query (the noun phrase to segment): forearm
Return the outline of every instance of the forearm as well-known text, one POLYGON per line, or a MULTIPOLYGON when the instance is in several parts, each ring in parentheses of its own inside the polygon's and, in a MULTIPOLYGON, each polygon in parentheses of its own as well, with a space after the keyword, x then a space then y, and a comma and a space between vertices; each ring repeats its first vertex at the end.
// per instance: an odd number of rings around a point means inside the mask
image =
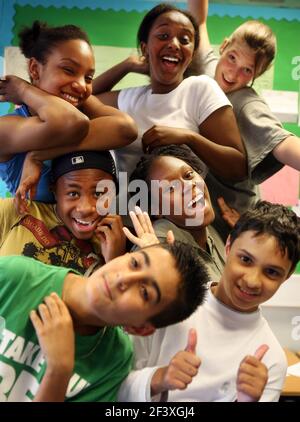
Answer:
POLYGON ((247 166, 245 154, 234 147, 221 145, 210 140, 199 134, 191 131, 187 137, 186 143, 196 154, 211 170, 215 174, 227 180, 236 181, 244 179, 247 175, 247 166))
POLYGON ((211 48, 207 27, 208 7, 208 0, 188 0, 188 9, 194 17, 199 25, 199 30, 200 40, 199 49, 200 53, 203 53, 211 48))
POLYGON ((95 119, 90 122, 90 128, 87 136, 80 142, 74 145, 63 145, 58 147, 33 151, 29 154, 32 160, 42 161, 49 160, 61 155, 71 152, 86 150, 95 150, 102 151, 110 149, 116 149, 127 145, 134 141, 137 135, 137 129, 134 121, 126 114, 122 113, 120 116, 107 116, 95 119))
POLYGON ((22 97, 23 101, 32 111, 36 113, 44 127, 44 131, 47 137, 48 138, 52 137, 51 142, 58 143, 63 142, 65 143, 70 142, 75 143, 87 133, 88 129, 88 118, 71 104, 65 100, 56 96, 47 93, 29 84, 24 90, 22 97))
POLYGON ((81 108, 81 111, 86 115, 92 120, 99 117, 112 116, 122 116, 123 114, 121 111, 114 107, 107 105, 103 104, 96 96, 92 95, 85 101, 85 102, 81 108))
POLYGON ((293 168, 300 171, 300 139, 295 136, 290 136, 285 139, 278 145, 274 148, 273 153, 274 157, 280 162, 293 168))
POLYGON ((47 368, 44 376, 38 390, 37 394, 35 395, 34 402, 63 402, 65 399, 67 389, 69 381, 71 376, 71 372, 67 370, 52 370, 47 368))
POLYGON ((128 58, 123 61, 119 63, 97 77, 93 81, 93 94, 96 95, 112 90, 113 87, 129 73, 132 71, 129 60, 128 58))

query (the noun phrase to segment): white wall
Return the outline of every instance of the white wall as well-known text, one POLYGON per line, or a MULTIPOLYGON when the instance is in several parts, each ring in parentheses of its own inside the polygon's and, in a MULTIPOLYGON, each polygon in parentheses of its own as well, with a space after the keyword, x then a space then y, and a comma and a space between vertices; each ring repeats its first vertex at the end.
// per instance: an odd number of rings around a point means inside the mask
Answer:
POLYGON ((283 347, 287 347, 292 350, 296 351, 300 351, 300 275, 294 275, 283 284, 275 295, 267 302, 262 307, 264 316, 268 321, 273 331, 283 347))

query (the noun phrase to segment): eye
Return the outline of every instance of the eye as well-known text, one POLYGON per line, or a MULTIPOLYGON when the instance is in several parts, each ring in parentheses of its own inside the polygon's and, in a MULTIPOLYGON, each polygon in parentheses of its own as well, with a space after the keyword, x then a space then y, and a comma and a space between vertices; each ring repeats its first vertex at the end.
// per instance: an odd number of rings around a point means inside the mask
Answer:
POLYGON ((157 34, 158 39, 163 40, 164 40, 168 39, 168 33, 159 33, 161 34, 157 34))
POLYGON ((190 43, 191 41, 190 37, 187 35, 186 35, 180 38, 180 40, 181 44, 186 45, 190 43))
POLYGON ((233 54, 229 53, 228 56, 229 62, 230 60, 233 64, 235 61, 235 56, 233 54))
POLYGON ((186 179, 190 179, 194 177, 194 171, 192 170, 190 170, 185 173, 185 177, 186 179))
POLYGON ((73 69, 68 67, 64 67, 63 69, 65 72, 66 73, 72 75, 75 73, 73 69))
POLYGON ((93 80, 93 76, 86 76, 85 79, 86 83, 90 84, 90 82, 91 84, 93 80))
POLYGON ((240 255, 240 257, 239 257, 241 262, 245 264, 250 264, 252 261, 250 257, 246 255, 240 255))
POLYGON ((252 73, 252 69, 248 68, 244 68, 244 74, 247 76, 252 76, 253 72, 252 73))
POLYGON ((131 268, 135 269, 139 268, 139 263, 137 259, 133 256, 132 256, 130 260, 130 264, 131 268))
POLYGON ((146 286, 142 284, 140 287, 140 292, 142 297, 145 302, 148 302, 149 300, 149 294, 146 286))
POLYGON ((79 193, 75 191, 70 191, 72 192, 68 192, 67 195, 72 198, 74 198, 79 197, 79 193))
POLYGON ((265 271, 266 275, 269 277, 274 279, 279 277, 280 275, 280 273, 276 270, 275 270, 272 268, 267 268, 265 271))
POLYGON ((104 193, 104 191, 96 191, 94 194, 95 197, 97 198, 101 197, 104 193))

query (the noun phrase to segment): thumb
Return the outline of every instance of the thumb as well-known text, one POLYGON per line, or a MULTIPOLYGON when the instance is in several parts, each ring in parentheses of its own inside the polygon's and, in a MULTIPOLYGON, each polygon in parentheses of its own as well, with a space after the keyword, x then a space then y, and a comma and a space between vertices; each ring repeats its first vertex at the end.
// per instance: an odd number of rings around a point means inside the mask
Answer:
POLYGON ((169 230, 167 233, 167 243, 169 244, 173 244, 175 240, 175 238, 172 230, 169 230))
POLYGON ((197 337, 197 333, 195 329, 190 329, 188 335, 188 340, 187 345, 185 349, 185 351, 196 354, 197 337))
POLYGON ((261 361, 265 354, 269 349, 269 346, 265 344, 264 344, 260 346, 256 351, 254 355, 257 359, 261 361))

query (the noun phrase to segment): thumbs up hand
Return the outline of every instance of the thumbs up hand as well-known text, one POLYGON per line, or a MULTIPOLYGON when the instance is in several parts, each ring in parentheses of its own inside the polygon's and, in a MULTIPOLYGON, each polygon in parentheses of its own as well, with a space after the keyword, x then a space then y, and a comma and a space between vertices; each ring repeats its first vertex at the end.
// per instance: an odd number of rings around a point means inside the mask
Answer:
POLYGON ((237 378, 237 402, 250 402, 259 401, 268 380, 268 371, 266 365, 261 362, 265 354, 270 347, 264 344, 258 348, 253 356, 247 355, 242 361, 239 367, 237 378))
POLYGON ((195 329, 190 329, 188 334, 187 343, 185 350, 179 351, 171 360, 168 366, 158 369, 153 376, 151 382, 151 394, 155 395, 164 391, 173 390, 177 389, 182 390, 186 389, 198 372, 201 362, 200 358, 196 354, 197 334, 195 329))

